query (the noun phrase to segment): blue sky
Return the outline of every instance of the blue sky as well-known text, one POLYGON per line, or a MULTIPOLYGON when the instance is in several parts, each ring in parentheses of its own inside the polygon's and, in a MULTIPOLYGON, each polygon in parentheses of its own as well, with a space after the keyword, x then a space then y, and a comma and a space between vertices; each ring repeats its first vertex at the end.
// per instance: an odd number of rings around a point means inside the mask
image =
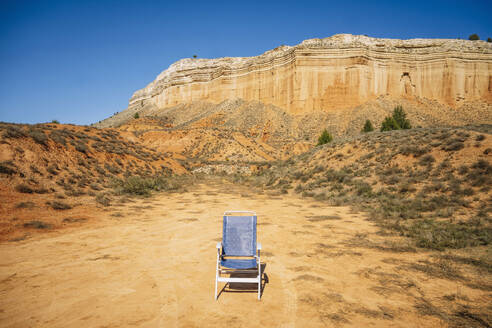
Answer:
POLYGON ((326 37, 340 33, 364 34, 376 37, 399 38, 466 38, 476 32, 482 40, 492 36, 492 1, 327 1, 192 1, 70 1, 0 1, 0 121, 31 123, 45 122, 57 119, 63 123, 90 124, 125 109, 133 92, 145 86, 172 63, 182 58, 196 56, 203 58, 257 55, 282 44, 294 45, 307 38, 326 37))

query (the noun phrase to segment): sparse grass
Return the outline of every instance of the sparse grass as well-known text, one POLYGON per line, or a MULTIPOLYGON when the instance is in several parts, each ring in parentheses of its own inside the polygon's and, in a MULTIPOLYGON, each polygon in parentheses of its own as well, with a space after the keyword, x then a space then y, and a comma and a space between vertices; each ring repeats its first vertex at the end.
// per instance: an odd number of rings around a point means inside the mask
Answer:
POLYGON ((359 137, 354 137, 355 141, 336 142, 294 158, 288 166, 277 162, 262 173, 262 176, 241 180, 272 189, 276 188, 281 189, 280 180, 293 181, 294 191, 304 197, 312 197, 320 201, 335 205, 350 205, 370 213, 370 217, 382 228, 384 233, 396 233, 410 238, 414 246, 442 250, 448 248, 459 248, 489 245, 491 241, 491 223, 487 213, 492 209, 480 196, 489 191, 492 184, 492 167, 487 160, 481 159, 469 166, 459 164, 454 158, 458 154, 449 154, 436 166, 436 159, 461 147, 471 135, 467 130, 438 128, 430 130, 420 129, 369 134, 359 137), (366 151, 356 160, 352 162, 349 155, 342 160, 345 166, 336 168, 331 164, 348 144, 358 151, 366 151), (441 149, 432 149, 429 145, 436 140, 447 148, 444 153, 441 149), (448 146, 458 142, 459 146, 448 146))
POLYGON ((58 210, 67 210, 72 208, 72 206, 66 203, 59 201, 52 201, 54 202, 50 202, 49 204, 53 209, 58 210))

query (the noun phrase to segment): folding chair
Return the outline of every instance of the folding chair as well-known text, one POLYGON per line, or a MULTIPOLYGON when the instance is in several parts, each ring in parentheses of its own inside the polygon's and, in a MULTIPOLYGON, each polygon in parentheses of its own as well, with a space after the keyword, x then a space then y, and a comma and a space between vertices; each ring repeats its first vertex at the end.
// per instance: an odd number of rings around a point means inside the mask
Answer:
POLYGON ((257 216, 255 212, 249 211, 225 211, 223 218, 223 233, 222 242, 217 242, 217 259, 215 289, 215 300, 217 300, 218 282, 233 283, 254 283, 258 285, 258 300, 260 300, 261 294, 261 284, 262 280, 260 254, 261 244, 257 242, 256 238, 257 232, 257 216), (257 274, 255 278, 233 277, 235 273, 244 274, 257 274), (221 275, 230 275, 225 277, 221 275))

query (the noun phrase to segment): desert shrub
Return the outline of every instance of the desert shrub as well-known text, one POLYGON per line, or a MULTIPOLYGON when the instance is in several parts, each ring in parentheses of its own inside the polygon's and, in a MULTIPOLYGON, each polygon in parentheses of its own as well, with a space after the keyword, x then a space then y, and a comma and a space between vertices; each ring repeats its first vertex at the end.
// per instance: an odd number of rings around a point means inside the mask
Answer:
POLYGON ((24 208, 31 209, 36 206, 35 205, 33 202, 27 201, 29 202, 21 202, 15 205, 17 206, 14 207, 19 208, 24 208))
POLYGON ((370 186, 367 182, 361 181, 357 181, 355 184, 356 193, 358 196, 369 197, 373 197, 373 191, 371 185, 370 186))
POLYGON ((7 138, 21 138, 26 136, 26 133, 20 128, 16 126, 8 126, 5 131, 4 133, 4 137, 7 138))
POLYGON ((57 175, 58 173, 58 168, 57 166, 53 164, 53 165, 48 166, 47 168, 47 172, 52 173, 50 174, 57 175))
POLYGON ((431 155, 430 154, 422 157, 421 158, 419 161, 419 164, 422 165, 429 165, 435 162, 435 158, 431 155))
POLYGON ((479 135, 477 135, 475 139, 477 141, 483 141, 485 138, 485 136, 481 134, 479 135))
POLYGON ((106 175, 106 170, 105 172, 104 168, 101 167, 97 165, 96 164, 95 169, 100 175, 106 175))
POLYGON ((107 163, 105 163, 104 166, 110 173, 115 174, 119 174, 121 171, 117 166, 111 165, 107 163))
POLYGON ((90 186, 90 188, 97 191, 102 190, 101 186, 99 184, 95 183, 91 183, 90 186))
POLYGON ((119 193, 139 195, 143 195, 145 196, 150 195, 151 191, 156 190, 163 190, 167 186, 167 182, 164 178, 160 177, 154 178, 148 178, 137 176, 132 176, 125 179, 114 179, 112 184, 114 189, 119 193))
POLYGON ((76 144, 75 142, 75 146, 74 144, 76 150, 82 153, 87 153, 88 149, 87 145, 85 143, 81 142, 77 142, 76 144))
POLYGON ((30 137, 32 137, 35 142, 42 145, 46 146, 47 144, 48 139, 46 135, 43 131, 36 129, 31 129, 28 133, 30 137))
POLYGON ((374 131, 374 128, 370 120, 366 120, 366 121, 363 127, 362 132, 364 132, 365 133, 374 131))
POLYGON ((138 112, 134 114, 134 118, 137 119, 140 117, 138 112))
POLYGON ((50 134, 50 138, 57 143, 62 145, 65 146, 66 146, 66 140, 64 134, 62 133, 58 130, 52 130, 50 134))
POLYGON ((466 179, 471 185, 476 187, 479 186, 486 186, 492 184, 492 167, 487 161, 483 160, 479 160, 471 165, 468 173, 466 179))
POLYGON ((10 161, 3 161, 5 162, 0 162, 0 173, 11 175, 16 173, 16 169, 13 167, 13 163, 10 161))
POLYGON ((55 124, 59 124, 61 123, 57 120, 55 119, 51 121, 51 123, 55 124))
POLYGON ((461 140, 457 139, 451 139, 453 140, 449 140, 447 144, 442 147, 443 150, 448 151, 457 151, 464 148, 464 144, 461 140))
POLYGON ((52 225, 38 220, 32 220, 34 221, 27 222, 22 225, 26 228, 44 229, 48 229, 52 227, 52 225))
POLYGON ((332 135, 326 130, 328 129, 324 129, 322 133, 319 137, 317 146, 326 144, 332 141, 333 139, 332 135))
POLYGON ((403 155, 407 155, 405 156, 412 155, 415 157, 419 157, 429 152, 431 150, 427 147, 421 147, 414 145, 410 145, 408 146, 404 146, 399 149, 399 152, 403 155))
POLYGON ((76 197, 81 196, 87 194, 81 189, 72 189, 74 190, 70 190, 66 192, 67 197, 68 196, 72 196, 76 197))
POLYGON ((15 188, 16 191, 23 193, 33 193, 34 191, 31 187, 25 184, 18 184, 15 188))
POLYGON ((474 33, 475 34, 471 34, 468 39, 472 41, 480 40, 480 39, 478 35, 474 33))
POLYGON ((54 209, 57 210, 64 210, 71 209, 72 207, 72 206, 66 203, 58 201, 54 201, 48 204, 54 209))
POLYGON ((110 206, 110 198, 106 195, 102 193, 98 194, 97 194, 95 198, 96 201, 104 206, 110 206))

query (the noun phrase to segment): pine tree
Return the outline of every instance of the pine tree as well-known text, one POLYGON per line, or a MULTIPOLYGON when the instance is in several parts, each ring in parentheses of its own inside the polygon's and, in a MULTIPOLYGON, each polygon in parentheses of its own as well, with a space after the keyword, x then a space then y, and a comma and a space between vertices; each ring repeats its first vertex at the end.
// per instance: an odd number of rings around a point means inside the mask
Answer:
POLYGON ((362 130, 362 132, 366 133, 369 132, 374 131, 374 128, 370 120, 366 120, 365 124, 362 130))
POLYGON ((385 131, 398 130, 400 129, 400 127, 396 121, 392 116, 387 116, 382 123, 380 131, 383 132, 385 131))
POLYGON ((473 41, 480 40, 479 36, 476 34, 472 34, 469 36, 469 40, 473 41))
POLYGON ((332 135, 326 130, 328 129, 324 129, 324 130, 318 139, 318 146, 321 145, 331 142, 333 139, 332 135))
POLYGON ((411 127, 410 121, 407 119, 406 118, 406 114, 403 109, 401 105, 394 108, 393 114, 392 116, 393 118, 401 129, 410 129, 411 127))

